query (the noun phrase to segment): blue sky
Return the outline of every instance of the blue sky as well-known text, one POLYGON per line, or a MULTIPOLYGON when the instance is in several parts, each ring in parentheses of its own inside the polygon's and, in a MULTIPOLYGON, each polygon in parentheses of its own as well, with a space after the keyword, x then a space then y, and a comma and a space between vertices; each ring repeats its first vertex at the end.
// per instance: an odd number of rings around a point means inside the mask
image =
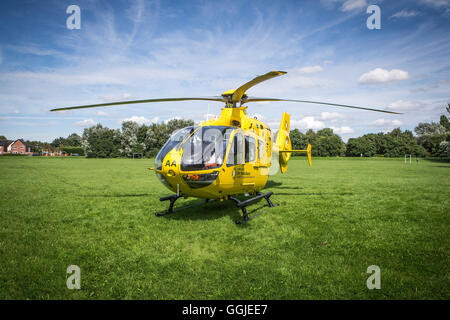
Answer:
POLYGON ((175 117, 190 118, 200 122, 207 114, 218 115, 222 104, 213 102, 181 102, 119 106, 53 113, 49 112, 50 108, 135 99, 218 95, 227 90, 236 88, 255 76, 274 70, 288 71, 287 75, 263 83, 247 91, 254 96, 315 100, 401 111, 403 116, 297 103, 249 103, 249 111, 276 129, 284 111, 291 113, 291 126, 302 131, 331 127, 346 140, 370 132, 389 131, 396 127, 412 130, 420 121, 437 121, 450 97, 450 0, 384 1, 378 0, 266 1, 78 1, 72 0, 38 1, 2 0, 0 6, 0 133, 10 138, 38 139, 46 141, 75 132, 81 134, 86 126, 101 123, 111 128, 119 128, 124 119, 133 119, 141 123, 166 121, 175 117), (70 30, 66 28, 67 6, 77 4, 81 10, 81 30, 70 30), (367 6, 377 4, 381 10, 381 30, 369 30, 366 26, 367 6))

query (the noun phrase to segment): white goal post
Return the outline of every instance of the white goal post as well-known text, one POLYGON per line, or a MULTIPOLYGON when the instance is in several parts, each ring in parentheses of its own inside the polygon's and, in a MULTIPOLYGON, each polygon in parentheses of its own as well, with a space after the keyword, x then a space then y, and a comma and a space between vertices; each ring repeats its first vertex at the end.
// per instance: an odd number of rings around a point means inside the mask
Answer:
POLYGON ((133 153, 133 161, 136 157, 137 158, 143 159, 143 153, 133 153))
POLYGON ((407 157, 409 157, 409 162, 411 165, 411 161, 412 155, 410 154, 405 154, 404 158, 404 162, 406 165, 407 161, 407 157))

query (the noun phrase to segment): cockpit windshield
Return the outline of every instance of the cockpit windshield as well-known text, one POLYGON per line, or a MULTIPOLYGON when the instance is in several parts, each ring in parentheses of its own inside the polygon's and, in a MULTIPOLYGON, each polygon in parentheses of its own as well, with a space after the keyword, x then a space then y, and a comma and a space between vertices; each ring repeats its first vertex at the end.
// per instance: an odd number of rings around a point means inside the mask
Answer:
POLYGON ((232 131, 237 128, 225 126, 205 126, 197 129, 181 146, 183 153, 181 161, 181 170, 186 171, 211 169, 220 167, 223 163, 229 139, 232 131))
POLYGON ((157 170, 161 170, 162 168, 162 162, 166 155, 192 133, 196 128, 197 127, 191 126, 189 127, 184 128, 177 130, 179 131, 175 131, 159 152, 155 159, 155 166, 157 170))

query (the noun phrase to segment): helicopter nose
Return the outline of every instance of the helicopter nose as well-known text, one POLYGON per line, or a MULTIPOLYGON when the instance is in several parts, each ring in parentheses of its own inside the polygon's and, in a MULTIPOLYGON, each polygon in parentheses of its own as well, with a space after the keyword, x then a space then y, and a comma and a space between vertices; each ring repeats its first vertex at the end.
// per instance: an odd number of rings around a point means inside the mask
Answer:
POLYGON ((161 172, 164 177, 165 180, 175 189, 180 183, 179 170, 180 156, 178 152, 172 151, 171 151, 165 158, 163 163, 161 172))
POLYGON ((165 176, 171 178, 171 177, 175 177, 176 176, 176 172, 171 168, 169 169, 163 171, 163 172, 165 176))

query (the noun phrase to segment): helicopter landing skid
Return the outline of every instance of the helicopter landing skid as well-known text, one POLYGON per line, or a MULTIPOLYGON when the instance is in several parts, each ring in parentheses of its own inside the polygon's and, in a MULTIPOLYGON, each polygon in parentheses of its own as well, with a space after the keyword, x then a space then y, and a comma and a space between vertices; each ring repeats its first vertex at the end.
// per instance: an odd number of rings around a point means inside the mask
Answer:
MULTIPOLYGON (((155 216, 163 216, 172 213, 180 211, 186 209, 198 206, 203 204, 204 203, 190 205, 174 210, 173 207, 176 200, 184 196, 175 194, 173 195, 160 198, 160 201, 165 201, 170 200, 170 202, 168 210, 164 212, 156 213, 155 212, 155 216)), ((211 201, 213 201, 216 199, 205 199, 205 203, 207 203, 211 201)))
POLYGON ((273 193, 271 190, 270 192, 264 193, 260 193, 258 192, 256 196, 246 200, 242 201, 232 196, 227 197, 236 203, 237 207, 241 209, 243 214, 243 221, 239 220, 234 221, 237 224, 241 224, 251 220, 262 213, 262 211, 259 212, 250 217, 249 216, 246 207, 254 202, 263 198, 267 201, 269 207, 274 207, 279 205, 278 203, 274 204, 271 202, 270 197, 273 193))
POLYGON ((174 204, 178 198, 179 199, 182 196, 175 194, 170 196, 162 197, 161 196, 160 201, 165 201, 170 200, 170 202, 168 210, 164 212, 159 213, 155 213, 155 216, 162 216, 174 212, 173 209, 174 204))

